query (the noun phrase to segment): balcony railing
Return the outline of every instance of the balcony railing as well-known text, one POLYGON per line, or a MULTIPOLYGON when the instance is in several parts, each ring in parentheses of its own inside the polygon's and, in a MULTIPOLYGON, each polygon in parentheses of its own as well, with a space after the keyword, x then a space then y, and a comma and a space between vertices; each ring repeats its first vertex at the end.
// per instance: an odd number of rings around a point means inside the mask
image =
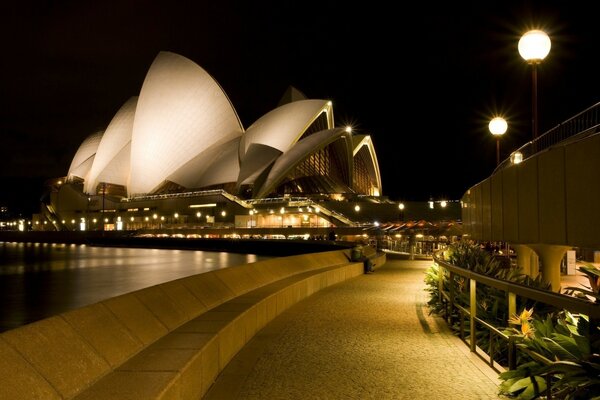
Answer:
POLYGON ((506 159, 497 166, 494 172, 495 173, 513 164, 518 163, 534 155, 535 154, 552 146, 570 139, 576 140, 587 136, 596 133, 600 126, 600 102, 599 102, 556 126, 543 134, 536 139, 527 143, 512 153, 510 157, 506 159))

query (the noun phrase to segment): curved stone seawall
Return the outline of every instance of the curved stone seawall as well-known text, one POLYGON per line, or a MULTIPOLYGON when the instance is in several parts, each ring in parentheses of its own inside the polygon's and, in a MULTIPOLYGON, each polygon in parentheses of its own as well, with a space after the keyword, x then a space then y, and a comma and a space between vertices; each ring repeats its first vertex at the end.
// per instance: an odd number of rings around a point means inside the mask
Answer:
MULTIPOLYGON (((2 333, 0 341, 0 398, 15 399, 198 399, 205 393, 221 370, 255 333, 287 308, 319 290, 362 274, 363 262, 350 262, 350 250, 339 250, 272 259, 191 276, 123 295, 2 333)), ((385 262, 385 255, 375 255, 373 249, 367 247, 366 254, 372 256, 377 267, 385 262)))

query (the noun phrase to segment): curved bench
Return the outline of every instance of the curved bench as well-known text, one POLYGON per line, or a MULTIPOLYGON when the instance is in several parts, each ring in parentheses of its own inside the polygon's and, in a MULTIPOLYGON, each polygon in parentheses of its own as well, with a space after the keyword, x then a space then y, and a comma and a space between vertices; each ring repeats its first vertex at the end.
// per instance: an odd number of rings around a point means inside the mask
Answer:
MULTIPOLYGON (((113 298, 9 331, 0 334, 0 379, 4 382, 0 390, 0 397, 15 399, 172 399, 198 399, 205 393, 221 370, 255 333, 287 308, 319 290, 363 273, 363 262, 349 262, 349 250, 277 258, 187 277, 113 298)), ((386 255, 381 255, 375 265, 382 265, 386 255)))

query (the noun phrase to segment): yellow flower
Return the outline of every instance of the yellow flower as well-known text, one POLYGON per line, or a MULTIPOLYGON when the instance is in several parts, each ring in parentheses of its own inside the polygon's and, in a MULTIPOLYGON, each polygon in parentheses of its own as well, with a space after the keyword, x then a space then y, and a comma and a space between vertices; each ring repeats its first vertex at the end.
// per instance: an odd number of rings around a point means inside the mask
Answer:
POLYGON ((515 314, 514 313, 512 317, 510 317, 509 322, 510 324, 519 325, 525 324, 532 319, 533 310, 533 306, 530 310, 524 309, 520 315, 515 314))
POLYGON ((522 333, 525 338, 532 339, 534 336, 535 328, 528 323, 527 321, 523 321, 521 328, 522 333))
POLYGON ((514 315, 510 317, 508 322, 511 324, 518 325, 522 324, 521 323, 521 320, 519 316, 516 314, 512 314, 514 315))
POLYGON ((521 316, 520 316, 522 321, 531 321, 532 319, 532 315, 534 310, 533 307, 530 310, 524 309, 521 314, 521 316))

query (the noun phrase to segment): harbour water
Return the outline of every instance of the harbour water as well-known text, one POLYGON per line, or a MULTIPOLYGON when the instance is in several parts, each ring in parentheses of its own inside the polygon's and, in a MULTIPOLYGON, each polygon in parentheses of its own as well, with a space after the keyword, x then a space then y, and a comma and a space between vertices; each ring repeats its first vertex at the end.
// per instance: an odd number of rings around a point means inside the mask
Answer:
POLYGON ((246 254, 184 250, 168 250, 133 248, 100 247, 81 245, 38 243, 16 243, 0 242, 0 332, 13 328, 122 294, 183 277, 261 260, 269 257, 246 254))

